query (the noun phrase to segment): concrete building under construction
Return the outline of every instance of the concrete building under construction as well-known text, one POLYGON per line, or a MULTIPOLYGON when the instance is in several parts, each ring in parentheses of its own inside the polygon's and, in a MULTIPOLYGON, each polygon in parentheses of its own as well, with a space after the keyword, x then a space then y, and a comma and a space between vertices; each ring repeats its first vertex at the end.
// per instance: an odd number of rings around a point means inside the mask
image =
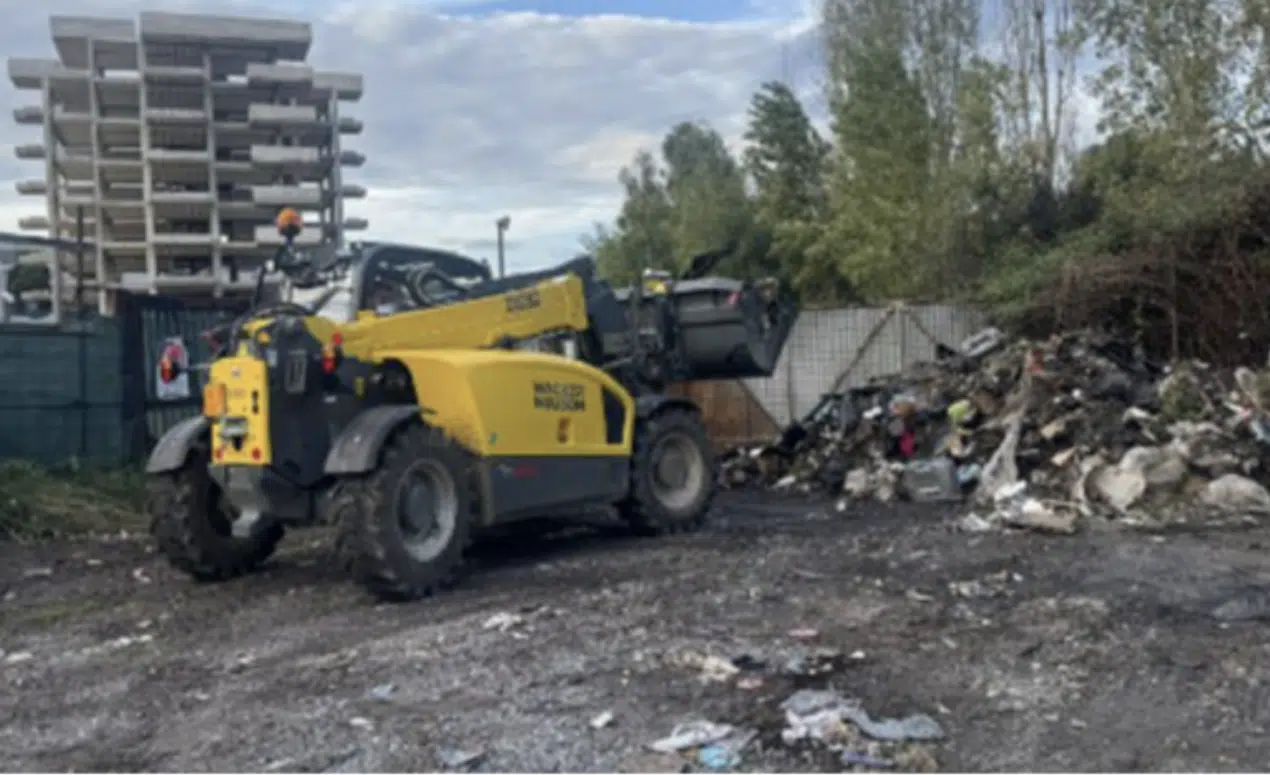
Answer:
POLYGON ((361 75, 317 71, 305 62, 312 40, 311 25, 299 22, 148 12, 132 20, 53 16, 50 23, 57 59, 10 59, 7 69, 15 87, 32 91, 34 104, 16 109, 15 120, 43 133, 14 148, 19 159, 43 161, 43 173, 17 183, 18 193, 45 199, 44 213, 21 219, 19 227, 58 239, 74 239, 82 216, 89 255, 86 281, 108 307, 111 288, 178 295, 221 295, 251 291, 253 269, 273 254, 281 240, 271 222, 281 207, 295 207, 305 215, 307 227, 298 244, 343 243, 345 232, 366 228, 366 221, 345 216, 344 201, 365 196, 365 189, 344 181, 344 170, 364 163, 362 154, 343 148, 342 138, 362 131, 359 120, 341 113, 344 104, 362 96, 361 75))

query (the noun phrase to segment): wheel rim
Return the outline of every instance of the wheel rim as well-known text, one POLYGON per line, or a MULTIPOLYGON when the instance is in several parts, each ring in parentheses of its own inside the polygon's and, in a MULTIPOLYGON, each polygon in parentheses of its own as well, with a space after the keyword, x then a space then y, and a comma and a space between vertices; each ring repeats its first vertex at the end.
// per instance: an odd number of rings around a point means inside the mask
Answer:
POLYGON ((706 464, 701 450, 691 437, 682 433, 672 433, 662 437, 654 448, 652 457, 651 486, 658 501, 671 510, 679 511, 690 507, 697 498, 703 486, 706 474, 706 464))
POLYGON ((445 466, 435 461, 417 461, 406 473, 397 491, 396 506, 397 519, 403 547, 417 561, 428 562, 443 552, 454 534, 458 513, 457 489, 453 478, 445 466))

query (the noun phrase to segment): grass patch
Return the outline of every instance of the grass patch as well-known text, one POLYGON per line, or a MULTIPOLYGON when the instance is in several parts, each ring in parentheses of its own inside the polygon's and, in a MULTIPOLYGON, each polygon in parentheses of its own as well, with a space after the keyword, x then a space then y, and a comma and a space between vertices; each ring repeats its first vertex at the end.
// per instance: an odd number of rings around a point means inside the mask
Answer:
POLYGON ((0 538, 27 541, 142 529, 144 525, 144 480, 141 471, 129 469, 97 469, 70 467, 64 470, 53 470, 28 461, 0 460, 0 538))

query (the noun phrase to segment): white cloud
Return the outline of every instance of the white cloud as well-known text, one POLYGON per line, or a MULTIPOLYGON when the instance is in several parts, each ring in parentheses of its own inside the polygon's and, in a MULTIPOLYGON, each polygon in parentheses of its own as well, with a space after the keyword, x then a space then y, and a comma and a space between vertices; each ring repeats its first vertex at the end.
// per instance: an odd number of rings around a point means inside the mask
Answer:
POLYGON ((654 150, 658 147, 664 133, 633 130, 614 127, 600 131, 587 142, 563 148, 553 154, 552 162, 560 167, 576 170, 577 178, 607 185, 617 178, 623 165, 642 149, 654 150))
MULTIPOLYGON (((594 221, 611 219, 621 201, 615 175, 639 147, 653 145, 678 120, 706 120, 730 138, 738 136, 750 92, 763 80, 780 75, 790 51, 790 35, 806 29, 807 7, 801 0, 765 0, 752 20, 710 24, 614 15, 568 17, 526 12, 450 17, 435 9, 461 9, 461 1, 373 0, 265 3, 256 0, 230 0, 230 12, 268 17, 293 15, 313 21, 315 44, 311 59, 320 68, 364 73, 367 94, 349 113, 365 121, 366 131, 345 144, 367 154, 367 165, 348 174, 349 181, 365 184, 370 196, 347 209, 371 222, 366 236, 461 248, 489 256, 496 217, 510 213, 509 265, 525 268, 571 257, 594 221)), ((8 56, 52 56, 47 15, 63 13, 130 17, 147 8, 225 13, 225 4, 207 0, 54 0, 41 4, 9 4, 0 47, 8 56)), ((12 144, 34 140, 33 128, 15 126, 9 118, 13 107, 30 103, 30 96, 4 86, 0 103, 0 230, 14 229, 19 215, 40 213, 39 201, 17 198, 9 181, 38 176, 35 164, 13 160, 12 144)))

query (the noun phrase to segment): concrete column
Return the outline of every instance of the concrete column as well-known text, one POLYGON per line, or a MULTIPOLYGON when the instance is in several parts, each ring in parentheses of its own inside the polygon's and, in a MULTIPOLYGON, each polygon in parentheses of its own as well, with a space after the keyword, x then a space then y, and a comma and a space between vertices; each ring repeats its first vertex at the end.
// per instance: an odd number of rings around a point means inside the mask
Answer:
POLYGON ((45 172, 47 216, 49 220, 49 238, 58 239, 62 237, 60 210, 60 202, 61 198, 59 172, 57 164, 58 141, 54 126, 52 89, 50 81, 46 77, 42 82, 42 105, 44 113, 44 122, 43 127, 45 154, 45 172))
MULTIPOLYGON (((93 240, 93 247, 98 309, 102 309, 104 305, 105 261, 103 244, 106 239, 102 203, 104 191, 101 179, 101 161, 102 151, 100 133, 101 112, 97 81, 96 47, 94 38, 89 37, 87 43, 89 82, 91 147, 93 184, 93 207, 91 208, 94 224, 90 233, 85 235, 93 240)), ((83 278, 77 278, 77 282, 83 282, 83 278)))
POLYGON ((333 227, 332 240, 337 247, 344 248, 344 214, 342 190, 342 168, 340 160, 341 148, 341 136, 339 131, 339 103, 338 96, 333 89, 329 102, 327 121, 332 128, 329 152, 331 159, 331 166, 326 180, 333 193, 332 214, 333 227))
POLYGON ((148 119, 148 90, 143 73, 147 66, 145 40, 138 40, 138 67, 141 72, 139 100, 140 132, 140 148, 142 163, 142 197, 146 239, 146 271, 150 294, 158 294, 157 283, 158 270, 155 244, 156 228, 154 209, 152 198, 153 190, 153 178, 150 160, 150 123, 148 119))
MULTIPOLYGON (((330 186, 330 176, 324 176, 318 183, 319 194, 321 203, 318 210, 319 222, 319 229, 323 240, 330 239, 334 231, 331 215, 334 205, 334 196, 330 186)), ((330 123, 329 106, 318 109, 319 119, 330 123)))
POLYGON ((208 181, 213 197, 212 201, 210 231, 213 242, 211 256, 211 271, 214 278, 213 295, 218 298, 222 297, 224 292, 224 281, 222 277, 223 249, 221 238, 221 221, 216 160, 217 141, 216 134, 215 109, 212 86, 212 59, 210 51, 205 49, 203 55, 204 78, 203 87, 203 97, 204 107, 207 117, 207 147, 209 158, 208 181))

